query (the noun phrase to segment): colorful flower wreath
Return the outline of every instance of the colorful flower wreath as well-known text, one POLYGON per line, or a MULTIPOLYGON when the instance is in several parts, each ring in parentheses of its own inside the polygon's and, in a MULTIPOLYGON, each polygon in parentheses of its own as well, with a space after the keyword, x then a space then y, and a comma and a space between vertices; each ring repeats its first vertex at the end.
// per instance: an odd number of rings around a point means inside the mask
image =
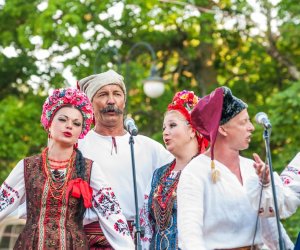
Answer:
POLYGON ((177 92, 173 98, 172 103, 171 102, 168 106, 168 110, 177 110, 183 114, 189 123, 191 123, 191 118, 190 113, 198 102, 199 101, 199 97, 192 91, 182 90, 184 91, 177 92))
POLYGON ((46 132, 50 126, 55 113, 62 107, 67 105, 71 105, 76 108, 82 113, 83 119, 83 128, 79 138, 83 138, 87 133, 90 129, 91 124, 93 120, 93 115, 92 104, 84 93, 74 88, 63 88, 59 89, 55 89, 53 93, 46 100, 43 107, 41 118, 41 122, 46 132))
POLYGON ((193 128, 196 133, 199 149, 199 153, 203 153, 208 145, 208 140, 205 139, 193 126, 191 122, 191 112, 195 106, 196 106, 200 99, 197 95, 195 95, 193 91, 182 90, 184 91, 177 92, 173 98, 172 103, 169 104, 167 109, 168 111, 172 110, 176 110, 180 112, 186 119, 193 128))

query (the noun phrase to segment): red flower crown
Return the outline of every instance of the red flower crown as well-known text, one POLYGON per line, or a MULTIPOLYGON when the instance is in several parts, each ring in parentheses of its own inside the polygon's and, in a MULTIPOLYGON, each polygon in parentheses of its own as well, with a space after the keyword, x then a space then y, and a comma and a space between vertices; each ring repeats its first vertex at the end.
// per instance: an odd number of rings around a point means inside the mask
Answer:
POLYGON ((51 124, 54 114, 62 107, 67 105, 71 105, 78 109, 82 113, 83 119, 83 126, 82 131, 79 138, 83 138, 87 133, 90 129, 93 119, 93 115, 92 104, 84 93, 74 88, 63 88, 59 89, 55 89, 53 93, 46 100, 43 107, 41 118, 41 122, 45 130, 48 130, 51 124))
POLYGON ((167 109, 168 111, 172 110, 176 110, 180 112, 186 119, 188 122, 192 127, 196 134, 197 139, 199 147, 199 153, 203 153, 208 145, 208 140, 207 140, 195 129, 191 123, 191 112, 195 106, 196 106, 200 99, 197 95, 195 95, 193 91, 182 90, 184 91, 177 92, 173 98, 172 103, 169 104, 167 109))

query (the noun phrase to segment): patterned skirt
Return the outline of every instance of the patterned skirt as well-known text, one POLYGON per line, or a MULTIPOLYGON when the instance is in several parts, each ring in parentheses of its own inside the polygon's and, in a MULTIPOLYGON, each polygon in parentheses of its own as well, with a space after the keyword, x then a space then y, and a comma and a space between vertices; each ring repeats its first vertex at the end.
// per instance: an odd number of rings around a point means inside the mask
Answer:
MULTIPOLYGON (((105 236, 100 226, 98 221, 97 221, 95 222, 94 222, 84 226, 84 230, 86 234, 87 238, 89 242, 89 249, 92 250, 113 250, 112 246, 110 245, 105 236)), ((132 236, 133 226, 133 221, 127 221, 128 226, 131 234, 132 236)))

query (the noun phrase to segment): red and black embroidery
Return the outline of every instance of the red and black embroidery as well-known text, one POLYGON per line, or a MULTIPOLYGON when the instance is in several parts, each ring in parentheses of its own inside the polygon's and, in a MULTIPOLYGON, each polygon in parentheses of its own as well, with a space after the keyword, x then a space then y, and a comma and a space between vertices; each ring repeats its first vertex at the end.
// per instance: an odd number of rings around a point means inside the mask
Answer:
POLYGON ((1 185, 0 194, 0 211, 2 211, 10 205, 14 203, 15 199, 14 200, 15 195, 18 199, 19 197, 19 193, 11 187, 4 182, 2 186, 1 185))
POLYGON ((296 175, 300 175, 300 170, 294 167, 290 166, 289 165, 280 177, 282 181, 285 185, 289 185, 292 182, 293 178, 293 174, 296 175))
POLYGON ((119 219, 114 225, 114 229, 118 232, 124 235, 128 235, 130 234, 129 231, 127 223, 126 224, 123 220, 119 219))
POLYGON ((94 208, 98 210, 98 211, 102 216, 107 218, 112 214, 119 214, 121 211, 120 206, 118 202, 114 193, 111 188, 103 188, 98 191, 96 195, 93 196, 94 208))

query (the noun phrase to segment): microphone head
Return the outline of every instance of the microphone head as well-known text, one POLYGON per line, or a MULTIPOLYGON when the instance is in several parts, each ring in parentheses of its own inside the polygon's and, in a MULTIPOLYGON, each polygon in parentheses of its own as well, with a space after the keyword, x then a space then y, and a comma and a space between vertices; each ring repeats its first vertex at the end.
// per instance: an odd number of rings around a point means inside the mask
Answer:
POLYGON ((260 113, 257 113, 255 117, 255 121, 259 124, 262 124, 263 119, 268 119, 268 115, 267 117, 266 113, 262 112, 258 112, 260 113))
POLYGON ((128 125, 131 124, 135 124, 133 119, 129 117, 127 117, 124 121, 124 126, 127 130, 128 125))
POLYGON ((265 129, 271 129, 272 127, 272 126, 268 118, 267 114, 263 112, 260 112, 256 114, 255 119, 258 124, 263 125, 265 129))
POLYGON ((124 122, 124 126, 125 128, 131 135, 136 136, 138 134, 138 130, 133 119, 129 117, 125 119, 124 122))

